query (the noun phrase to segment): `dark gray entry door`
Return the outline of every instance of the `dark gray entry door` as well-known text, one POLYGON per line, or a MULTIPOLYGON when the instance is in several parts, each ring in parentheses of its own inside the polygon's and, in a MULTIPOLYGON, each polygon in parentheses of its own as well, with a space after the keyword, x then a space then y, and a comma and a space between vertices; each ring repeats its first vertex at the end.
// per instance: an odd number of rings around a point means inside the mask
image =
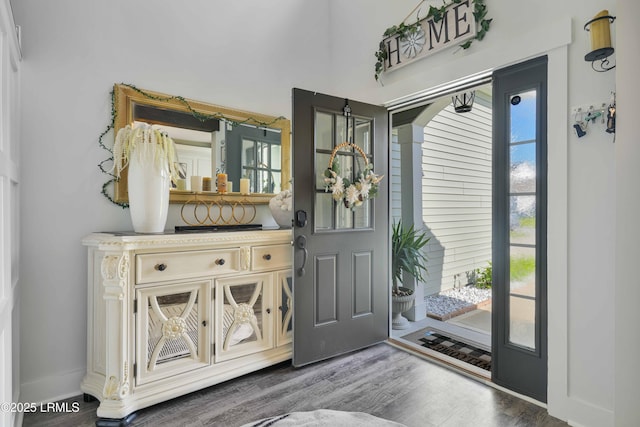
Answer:
POLYGON ((492 380, 496 383, 543 402, 547 401, 547 238, 547 57, 542 57, 494 72, 493 89, 494 117, 493 240, 492 380))
POLYGON ((293 88, 293 125, 294 253, 294 341, 293 364, 299 366, 365 347, 383 341, 388 337, 389 319, 389 277, 388 146, 388 111, 381 107, 293 88), (333 154, 340 169, 340 175, 352 181, 368 162, 372 164, 375 175, 387 175, 380 181, 377 196, 349 210, 343 202, 334 200, 331 192, 325 191, 324 173, 333 154))

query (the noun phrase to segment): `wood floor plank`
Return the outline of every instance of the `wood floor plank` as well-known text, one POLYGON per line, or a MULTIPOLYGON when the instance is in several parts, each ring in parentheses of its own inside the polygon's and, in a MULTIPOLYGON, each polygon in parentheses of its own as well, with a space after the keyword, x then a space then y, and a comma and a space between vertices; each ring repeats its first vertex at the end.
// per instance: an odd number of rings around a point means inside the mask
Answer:
MULTIPOLYGON (((295 411, 308 411, 316 409, 328 409, 363 412, 404 424, 409 427, 435 427, 568 426, 551 416, 542 408, 386 344, 380 344, 370 348, 297 369, 287 362, 139 411, 131 426, 215 426, 234 427, 263 418, 295 411)), ((24 415, 24 426, 63 427, 87 427, 95 425, 97 402, 85 403, 80 396, 65 401, 80 403, 79 413, 34 413, 24 415)))

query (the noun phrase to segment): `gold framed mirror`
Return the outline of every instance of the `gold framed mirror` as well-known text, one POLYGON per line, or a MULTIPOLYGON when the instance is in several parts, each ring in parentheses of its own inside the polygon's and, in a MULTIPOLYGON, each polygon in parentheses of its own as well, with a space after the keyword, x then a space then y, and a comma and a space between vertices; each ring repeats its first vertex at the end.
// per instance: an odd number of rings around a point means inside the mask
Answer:
MULTIPOLYGON (((139 89, 131 85, 115 84, 114 89, 114 134, 127 125, 139 121, 157 125, 165 130, 176 144, 181 174, 186 183, 186 187, 173 183, 170 195, 170 203, 183 203, 193 200, 195 196, 202 201, 223 201, 247 200, 252 203, 265 204, 277 193, 290 187, 290 121, 285 118, 244 111, 147 90, 139 89), (201 176, 213 180, 212 191, 192 191, 188 186, 190 176, 201 176), (216 193, 215 178, 218 172, 228 173, 228 180, 233 183, 232 191, 224 194, 216 193), (240 194, 240 178, 250 178, 250 194, 240 194)), ((115 183, 114 200, 119 203, 128 203, 127 181, 128 175, 126 168, 115 183)))

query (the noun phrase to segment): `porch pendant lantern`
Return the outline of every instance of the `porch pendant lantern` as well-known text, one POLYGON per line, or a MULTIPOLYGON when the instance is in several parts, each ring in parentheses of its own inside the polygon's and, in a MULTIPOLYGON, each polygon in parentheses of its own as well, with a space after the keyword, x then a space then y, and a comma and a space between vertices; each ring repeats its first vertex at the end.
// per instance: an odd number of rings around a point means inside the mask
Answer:
POLYGON ((474 91, 466 92, 454 95, 452 99, 453 106, 456 113, 463 113, 470 112, 472 109, 475 97, 475 89, 474 91))
POLYGON ((603 10, 584 25, 584 30, 590 33, 590 49, 592 50, 585 55, 585 61, 590 62, 594 71, 603 72, 613 69, 616 65, 610 66, 607 58, 615 52, 611 42, 610 25, 616 18, 609 15, 608 10, 603 10), (599 60, 599 64, 595 63, 599 60))

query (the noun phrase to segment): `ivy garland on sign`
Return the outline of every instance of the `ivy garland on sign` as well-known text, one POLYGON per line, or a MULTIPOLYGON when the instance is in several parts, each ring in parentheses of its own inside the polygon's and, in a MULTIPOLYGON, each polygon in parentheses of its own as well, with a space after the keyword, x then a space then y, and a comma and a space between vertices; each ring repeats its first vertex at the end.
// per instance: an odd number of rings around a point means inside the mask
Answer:
MULTIPOLYGON (((415 23, 407 25, 403 22, 398 25, 395 25, 386 29, 383 35, 383 40, 380 42, 378 51, 374 54, 377 60, 375 64, 375 79, 379 80, 381 74, 384 70, 384 62, 388 57, 388 53, 384 42, 387 38, 399 36, 402 41, 410 35, 417 32, 420 27, 420 18, 415 23)), ((492 19, 486 19, 487 12, 487 8, 483 0, 471 0, 474 6, 474 10, 473 14, 476 22, 479 26, 476 36, 460 45, 461 48, 467 50, 471 45, 473 40, 482 40, 485 36, 489 29, 492 19)), ((453 4, 459 4, 464 0, 452 0, 448 4, 443 0, 443 5, 439 8, 431 5, 425 19, 433 18, 436 23, 442 20, 447 7, 453 4)))
MULTIPOLYGON (((281 120, 287 119, 283 116, 279 116, 269 122, 264 122, 253 117, 248 117, 243 120, 239 120, 230 118, 221 113, 208 114, 197 111, 193 108, 187 99, 181 96, 158 96, 147 92, 131 84, 121 83, 122 86, 126 86, 142 95, 148 99, 162 102, 173 101, 177 101, 185 107, 192 115, 195 118, 202 122, 212 119, 216 119, 223 120, 235 126, 245 124, 249 124, 264 127, 269 127, 281 120)), ((113 149, 104 144, 104 138, 110 131, 114 130, 117 113, 116 109, 115 88, 110 91, 111 99, 111 120, 104 131, 99 135, 98 142, 100 147, 109 152, 110 157, 104 160, 98 164, 99 170, 110 177, 102 186, 101 192, 108 200, 124 209, 129 207, 128 203, 115 201, 108 190, 109 186, 120 179, 112 172, 113 168, 105 166, 114 160, 113 149)))

